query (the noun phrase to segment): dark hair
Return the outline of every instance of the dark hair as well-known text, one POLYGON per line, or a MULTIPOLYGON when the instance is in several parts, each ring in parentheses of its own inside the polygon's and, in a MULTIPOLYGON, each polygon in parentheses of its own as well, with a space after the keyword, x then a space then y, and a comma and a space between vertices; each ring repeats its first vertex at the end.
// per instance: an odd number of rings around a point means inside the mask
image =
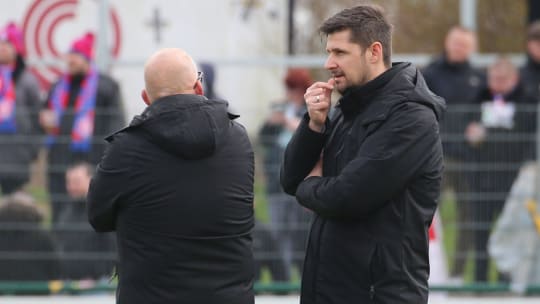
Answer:
POLYGON ((527 40, 530 41, 536 40, 540 41, 540 21, 536 21, 532 23, 529 26, 527 34, 527 40))
POLYGON ((349 9, 345 9, 326 20, 319 29, 321 33, 327 35, 349 29, 351 30, 351 42, 357 43, 363 48, 367 48, 373 43, 377 41, 381 43, 383 51, 383 61, 386 67, 391 66, 391 44, 392 26, 386 18, 382 8, 374 5, 361 5, 349 9))

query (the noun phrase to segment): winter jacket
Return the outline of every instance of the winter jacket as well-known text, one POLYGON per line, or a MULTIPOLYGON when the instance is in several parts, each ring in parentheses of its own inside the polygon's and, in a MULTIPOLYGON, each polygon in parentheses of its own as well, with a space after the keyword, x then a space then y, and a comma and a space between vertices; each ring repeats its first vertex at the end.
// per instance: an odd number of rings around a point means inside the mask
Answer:
POLYGON ((41 106, 41 102, 39 85, 36 78, 26 69, 16 69, 13 74, 15 86, 16 106, 15 110, 16 124, 17 132, 12 134, 0 134, 0 175, 3 177, 16 178, 22 180, 29 180, 29 164, 36 158, 39 147, 39 136, 41 132, 38 126, 37 116, 41 106))
POLYGON ((522 82, 525 93, 533 98, 536 103, 540 100, 540 63, 536 62, 529 56, 526 63, 520 70, 520 81, 522 82))
POLYGON ((254 224, 253 201, 254 155, 244 127, 233 120, 234 116, 227 113, 227 102, 210 100, 202 96, 180 94, 157 99, 140 115, 135 117, 129 126, 108 138, 110 144, 91 183, 88 198, 88 214, 90 223, 98 231, 116 231, 119 251, 117 303, 207 303, 235 303, 242 304, 254 302, 253 285, 254 269, 251 232, 254 224))
POLYGON ((468 152, 464 137, 465 128, 470 121, 470 113, 475 109, 474 104, 485 82, 485 75, 479 70, 471 66, 469 62, 457 63, 451 63, 447 61, 444 55, 436 59, 421 71, 429 88, 436 94, 444 98, 447 104, 447 110, 441 124, 441 132, 443 137, 445 157, 462 160, 468 152))
MULTIPOLYGON (((106 146, 102 138, 125 126, 124 123, 124 116, 121 104, 120 90, 117 83, 111 78, 105 75, 99 74, 95 108, 94 127, 92 144, 90 152, 73 152, 70 147, 71 143, 71 136, 75 115, 74 109, 78 94, 80 90, 83 77, 79 76, 74 77, 70 87, 68 104, 61 118, 60 125, 60 132, 56 141, 49 149, 48 156, 48 169, 50 174, 63 174, 68 166, 74 163, 84 161, 93 164, 97 164, 101 158, 106 146)), ((50 96, 55 89, 56 83, 50 90, 50 96)))
POLYGON ((307 115, 287 147, 281 174, 281 182, 286 192, 295 195, 300 204, 316 213, 309 237, 302 281, 301 304, 346 303, 427 303, 429 267, 428 252, 428 230, 438 202, 443 164, 443 160, 438 121, 444 111, 444 100, 430 92, 420 72, 409 63, 399 63, 365 85, 346 90, 335 111, 336 115, 327 121, 324 133, 313 132, 308 125, 310 119, 307 115), (323 177, 311 177, 304 179, 323 153, 323 177))
POLYGON ((70 280, 91 279, 98 279, 111 277, 114 268, 116 253, 114 235, 109 233, 106 234, 96 233, 88 223, 86 211, 86 199, 71 200, 60 216, 56 227, 56 238, 62 253, 62 278, 70 280))

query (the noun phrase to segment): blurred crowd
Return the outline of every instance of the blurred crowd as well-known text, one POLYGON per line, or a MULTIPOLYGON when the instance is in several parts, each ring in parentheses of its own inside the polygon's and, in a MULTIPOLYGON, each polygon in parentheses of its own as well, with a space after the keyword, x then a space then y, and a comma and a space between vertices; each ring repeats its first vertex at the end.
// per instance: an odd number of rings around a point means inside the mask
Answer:
MULTIPOLYGON (((0 188, 2 195, 0 206, 0 281, 34 281, 55 279, 96 281, 110 278, 113 273, 116 254, 114 235, 94 233, 86 218, 86 196, 90 180, 105 148, 104 137, 124 127, 124 118, 119 87, 116 81, 98 71, 94 64, 94 35, 88 32, 74 41, 64 57, 66 68, 45 95, 25 62, 25 51, 21 31, 13 22, 0 30, 0 188), (40 155, 45 155, 46 194, 29 190, 30 170, 40 155)), ((445 193, 452 193, 451 199, 441 194, 441 209, 455 208, 455 218, 451 223, 443 212, 430 231, 434 243, 454 231, 456 248, 450 252, 443 249, 431 256, 433 283, 465 283, 468 264, 473 266, 471 282, 508 282, 520 292, 529 284, 540 284, 540 212, 536 200, 536 174, 538 103, 540 95, 540 22, 534 22, 528 28, 525 65, 517 66, 504 56, 499 56, 485 69, 476 68, 470 57, 476 52, 477 38, 475 32, 459 26, 452 27, 447 33, 442 53, 422 69, 429 88, 447 101, 447 112, 441 127, 445 157, 445 193), (444 267, 432 267, 438 263, 444 267)), ((282 191, 279 181, 280 166, 285 147, 306 111, 304 93, 313 82, 311 70, 296 67, 288 69, 282 82, 286 93, 281 100, 271 102, 268 114, 258 134, 262 194, 257 196, 258 208, 264 201, 268 219, 258 221, 253 235, 257 278, 290 283, 300 277, 311 214, 282 191)), ((201 64, 206 94, 214 99, 217 95, 213 87, 216 72, 211 64, 201 64)))

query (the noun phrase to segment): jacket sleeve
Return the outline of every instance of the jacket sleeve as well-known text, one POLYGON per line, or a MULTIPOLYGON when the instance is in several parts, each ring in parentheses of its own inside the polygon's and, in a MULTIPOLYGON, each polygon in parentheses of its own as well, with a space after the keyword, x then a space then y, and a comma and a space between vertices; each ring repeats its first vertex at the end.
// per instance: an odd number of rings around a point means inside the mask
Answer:
POLYGON ((87 198, 88 204, 88 219, 93 228, 99 232, 104 232, 115 231, 116 221, 119 205, 124 193, 128 192, 129 172, 129 157, 128 150, 123 142, 122 138, 126 134, 118 134, 116 139, 109 145, 97 167, 95 174, 91 181, 87 198))
POLYGON ((390 115, 362 144, 354 159, 349 162, 337 176, 327 177, 311 177, 300 183, 296 193, 296 197, 300 204, 324 217, 364 217, 383 206, 397 193, 406 188, 407 184, 414 175, 418 173, 424 163, 430 158, 441 159, 442 153, 438 131, 438 125, 433 112, 424 106, 405 106, 390 115))
MULTIPOLYGON (((319 158, 323 149, 328 128, 327 126, 325 133, 320 133, 313 131, 309 128, 309 116, 306 114, 300 124, 287 146, 281 168, 280 179, 281 184, 285 192, 294 196, 298 186, 312 170, 319 158)), ((328 127, 328 119, 327 124, 328 127)))

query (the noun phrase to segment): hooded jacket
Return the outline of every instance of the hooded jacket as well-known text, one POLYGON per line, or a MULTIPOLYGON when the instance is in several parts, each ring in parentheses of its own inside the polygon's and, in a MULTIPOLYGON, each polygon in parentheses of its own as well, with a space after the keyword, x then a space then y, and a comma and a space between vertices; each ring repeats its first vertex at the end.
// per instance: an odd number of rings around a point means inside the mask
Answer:
POLYGON ((165 97, 155 101, 140 115, 135 117, 128 127, 107 138, 110 143, 91 183, 88 198, 88 214, 90 223, 98 231, 116 231, 119 253, 117 303, 253 303, 253 264, 251 231, 253 227, 253 184, 254 164, 252 148, 244 128, 232 119, 236 117, 228 114, 226 102, 207 99, 203 96, 182 94, 165 97))
POLYGON ((399 63, 365 85, 348 89, 340 100, 333 117, 329 119, 324 133, 313 132, 308 125, 310 118, 306 116, 287 147, 281 173, 281 183, 287 193, 295 195, 299 203, 316 213, 309 238, 302 282, 301 303, 412 303, 416 304, 427 303, 429 267, 428 252, 428 231, 438 201, 443 163, 438 121, 444 110, 444 101, 429 90, 419 71, 409 63, 399 63), (305 178, 323 153, 323 176, 305 178))

